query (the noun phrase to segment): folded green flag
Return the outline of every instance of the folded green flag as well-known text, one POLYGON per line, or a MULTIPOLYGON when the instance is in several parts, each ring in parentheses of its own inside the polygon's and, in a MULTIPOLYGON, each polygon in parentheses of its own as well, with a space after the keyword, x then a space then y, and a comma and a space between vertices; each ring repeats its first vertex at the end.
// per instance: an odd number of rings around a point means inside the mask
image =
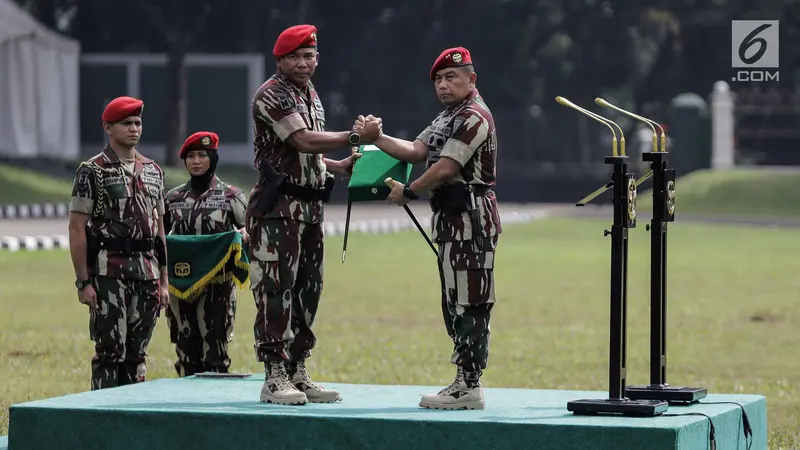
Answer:
POLYGON ((391 190, 385 183, 385 179, 389 177, 404 184, 408 183, 412 170, 412 166, 389 155, 380 150, 377 146, 369 144, 360 146, 358 150, 362 155, 354 164, 353 171, 348 184, 348 192, 350 200, 354 202, 371 201, 384 201, 389 194, 391 190))
POLYGON ((189 299, 198 294, 210 283, 227 282, 233 280, 240 289, 249 281, 249 259, 240 234, 236 230, 222 233, 207 235, 166 235, 169 277, 169 292, 181 299, 189 299))

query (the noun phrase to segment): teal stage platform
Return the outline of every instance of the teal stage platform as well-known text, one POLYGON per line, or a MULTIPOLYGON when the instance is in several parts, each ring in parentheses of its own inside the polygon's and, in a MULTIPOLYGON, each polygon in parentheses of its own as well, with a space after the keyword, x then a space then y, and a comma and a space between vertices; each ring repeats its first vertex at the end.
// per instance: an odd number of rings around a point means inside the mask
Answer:
MULTIPOLYGON (((712 417, 717 450, 748 449, 748 443, 743 432, 741 407, 730 404, 712 405, 670 406, 665 416, 650 418, 595 416, 573 416, 566 408, 567 401, 584 398, 606 398, 605 392, 485 388, 486 410, 450 411, 427 410, 418 407, 419 398, 426 393, 435 392, 442 387, 323 383, 342 392, 344 400, 333 404, 310 404, 303 406, 281 406, 259 403, 263 373, 244 379, 162 379, 134 385, 12 405, 10 409, 9 450, 48 449, 215 449, 344 449, 375 448, 398 449, 634 449, 638 450, 709 449, 709 419, 701 415, 668 416, 672 414, 702 413, 712 417)), ((752 450, 767 450, 766 398, 755 395, 709 395, 702 402, 736 402, 744 406, 753 430, 752 450)))

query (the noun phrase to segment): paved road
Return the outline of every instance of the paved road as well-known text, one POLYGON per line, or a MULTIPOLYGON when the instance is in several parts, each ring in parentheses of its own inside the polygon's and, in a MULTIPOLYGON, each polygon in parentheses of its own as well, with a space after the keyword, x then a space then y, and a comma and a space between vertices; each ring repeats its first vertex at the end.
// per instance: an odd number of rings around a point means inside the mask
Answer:
MULTIPOLYGON (((25 236, 44 236, 67 235, 68 218, 60 218, 56 219, 10 219, 0 220, 0 237, 9 236, 19 238, 25 236)), ((375 204, 354 204, 351 213, 351 224, 363 221, 388 220, 408 220, 408 216, 403 208, 391 205, 375 204)), ((524 214, 535 213, 542 213, 551 214, 565 207, 559 205, 537 204, 501 204, 501 211, 504 215, 516 213, 524 214)), ((431 213, 427 203, 415 202, 410 205, 412 211, 421 225, 428 229, 431 213)), ((326 222, 344 223, 346 216, 346 205, 336 204, 326 206, 326 222)))
MULTIPOLYGON (((577 207, 571 204, 526 204, 504 203, 500 205, 502 215, 527 214, 535 213, 550 216, 594 217, 611 219, 611 206, 591 206, 577 207)), ((51 236, 67 234, 67 218, 57 219, 10 219, 0 220, 0 238, 6 236, 18 237, 29 236, 51 236)), ((756 225, 775 227, 800 227, 800 219, 782 218, 718 217, 712 216, 680 215, 675 219, 679 222, 695 222, 756 225)), ((391 221, 408 220, 407 215, 403 208, 381 204, 354 204, 351 214, 351 224, 366 221, 386 220, 391 221)), ((341 204, 326 206, 326 222, 343 224, 346 217, 346 206, 341 204)), ((410 208, 424 228, 428 229, 431 213, 426 203, 413 202, 410 208)), ((651 215, 640 211, 638 221, 642 223, 649 221, 651 215)))

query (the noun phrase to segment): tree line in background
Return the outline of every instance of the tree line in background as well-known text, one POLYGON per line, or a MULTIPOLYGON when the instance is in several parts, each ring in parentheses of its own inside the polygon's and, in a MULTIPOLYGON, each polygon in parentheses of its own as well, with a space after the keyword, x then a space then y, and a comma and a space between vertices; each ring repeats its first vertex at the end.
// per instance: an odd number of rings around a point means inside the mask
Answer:
POLYGON ((547 116, 542 129, 563 129, 560 139, 576 134, 566 130, 578 126, 573 112, 555 103, 554 97, 559 94, 588 107, 596 96, 613 97, 619 105, 645 114, 659 116, 676 95, 691 91, 706 99, 715 81, 731 77, 731 46, 730 23, 731 19, 781 19, 781 89, 796 91, 795 60, 800 62, 800 2, 793 0, 647 0, 634 1, 560 0, 407 0, 401 3, 359 0, 274 2, 259 0, 141 0, 134 2, 110 2, 106 0, 16 0, 46 26, 80 41, 83 52, 143 52, 168 54, 170 75, 169 148, 177 148, 185 135, 186 78, 183 56, 188 53, 263 53, 267 59, 267 75, 275 69, 270 59, 273 42, 281 30, 296 23, 313 23, 318 27, 321 59, 315 82, 322 93, 333 126, 347 126, 356 114, 367 112, 382 116, 385 122, 419 116, 420 130, 440 108, 427 75, 431 64, 442 49, 461 44, 472 51, 479 77, 478 85, 493 110, 520 117, 547 116))

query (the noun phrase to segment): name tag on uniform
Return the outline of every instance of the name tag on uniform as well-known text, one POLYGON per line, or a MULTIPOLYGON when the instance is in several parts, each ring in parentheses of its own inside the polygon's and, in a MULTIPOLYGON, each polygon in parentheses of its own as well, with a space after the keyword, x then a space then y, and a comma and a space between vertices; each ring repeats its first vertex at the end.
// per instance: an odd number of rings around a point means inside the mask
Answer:
POLYGON ((225 202, 213 202, 209 201, 203 203, 202 207, 206 209, 217 210, 229 211, 232 209, 229 203, 225 202))
POLYGON ((119 176, 107 176, 103 178, 103 184, 105 187, 109 187, 111 185, 117 185, 124 184, 125 181, 123 177, 119 176))
POLYGON ((307 106, 303 103, 298 103, 296 106, 297 111, 301 114, 308 114, 309 111, 308 110, 307 106))
POLYGON ((160 174, 157 169, 153 166, 149 164, 145 166, 143 170, 143 174, 149 176, 160 177, 160 174))
POLYGON ((430 130, 433 133, 440 134, 444 134, 444 135, 448 134, 449 127, 447 127, 447 125, 448 124, 437 121, 431 125, 430 130))
POLYGON ((191 202, 181 202, 179 203, 170 203, 169 208, 170 211, 176 210, 189 209, 193 206, 191 202))
POLYGON ((162 180, 158 177, 157 177, 142 175, 141 179, 143 183, 147 184, 160 185, 162 180))

